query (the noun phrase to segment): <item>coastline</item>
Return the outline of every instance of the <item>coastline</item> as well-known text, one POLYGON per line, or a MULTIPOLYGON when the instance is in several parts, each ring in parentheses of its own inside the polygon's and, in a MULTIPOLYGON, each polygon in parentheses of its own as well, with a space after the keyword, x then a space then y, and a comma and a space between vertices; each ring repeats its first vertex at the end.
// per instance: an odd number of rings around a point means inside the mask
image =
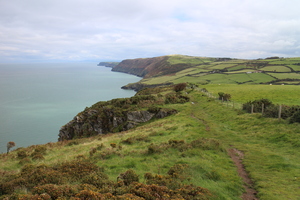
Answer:
POLYGON ((131 82, 137 82, 140 78, 122 73, 114 73, 108 68, 100 68, 93 63, 76 63, 68 64, 63 63, 54 65, 48 64, 41 66, 40 64, 32 65, 21 64, 11 65, 18 69, 22 68, 21 73, 15 73, 14 68, 10 67, 8 72, 3 73, 2 84, 0 90, 3 94, 0 98, 0 102, 10 102, 6 104, 1 104, 0 109, 1 113, 6 113, 0 117, 1 124, 0 129, 1 140, 0 143, 0 152, 6 153, 6 146, 7 142, 12 141, 17 144, 12 150, 17 148, 57 141, 60 127, 69 121, 79 112, 83 110, 86 106, 90 106, 99 101, 105 101, 116 98, 129 97, 134 95, 135 91, 121 89, 122 86, 131 82), (14 101, 14 99, 23 99, 19 101, 14 101))

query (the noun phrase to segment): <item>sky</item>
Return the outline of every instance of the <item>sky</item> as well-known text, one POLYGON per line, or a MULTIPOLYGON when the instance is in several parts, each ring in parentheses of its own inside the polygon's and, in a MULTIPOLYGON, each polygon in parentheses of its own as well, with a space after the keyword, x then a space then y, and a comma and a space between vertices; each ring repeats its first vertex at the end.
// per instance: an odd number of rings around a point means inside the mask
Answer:
POLYGON ((0 63, 21 62, 91 61, 95 62, 104 61, 118 61, 126 59, 151 57, 175 54, 180 54, 193 56, 224 57, 254 59, 273 56, 288 57, 300 57, 300 16, 299 12, 300 0, 184 0, 37 0, 0 0, 0 63))

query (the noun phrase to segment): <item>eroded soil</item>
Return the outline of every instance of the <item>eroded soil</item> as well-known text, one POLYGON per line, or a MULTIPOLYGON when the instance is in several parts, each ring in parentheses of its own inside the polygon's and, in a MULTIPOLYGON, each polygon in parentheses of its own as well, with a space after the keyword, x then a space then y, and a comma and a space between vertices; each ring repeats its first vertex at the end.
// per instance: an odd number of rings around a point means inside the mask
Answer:
POLYGON ((238 175, 243 179, 245 191, 247 191, 240 197, 244 200, 258 200, 257 196, 256 198, 257 192, 254 188, 253 190, 253 185, 254 185, 247 172, 242 162, 242 160, 244 157, 244 153, 234 148, 228 150, 228 153, 231 158, 236 166, 237 167, 238 175))

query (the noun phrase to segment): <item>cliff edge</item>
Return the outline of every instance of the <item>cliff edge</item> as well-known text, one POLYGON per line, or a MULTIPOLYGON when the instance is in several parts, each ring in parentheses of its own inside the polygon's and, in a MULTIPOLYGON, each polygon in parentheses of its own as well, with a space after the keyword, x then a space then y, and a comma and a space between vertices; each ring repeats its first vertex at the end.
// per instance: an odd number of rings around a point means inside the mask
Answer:
POLYGON ((62 127, 59 132, 59 141, 69 140, 77 138, 89 137, 94 135, 112 133, 128 130, 135 127, 140 124, 151 120, 163 118, 177 113, 177 110, 171 108, 161 107, 165 104, 169 104, 184 103, 189 101, 189 97, 173 90, 173 86, 162 88, 149 88, 141 91, 131 98, 121 98, 103 102, 99 102, 86 109, 78 114, 68 123, 62 127), (158 94, 162 91, 169 91, 169 93, 165 95, 158 94))
POLYGON ((130 59, 124 60, 114 67, 113 67, 112 71, 127 73, 142 77, 147 78, 166 75, 170 75, 180 71, 189 67, 190 67, 190 65, 186 63, 172 64, 168 61, 170 57, 171 56, 160 56, 162 57, 144 58, 130 59))

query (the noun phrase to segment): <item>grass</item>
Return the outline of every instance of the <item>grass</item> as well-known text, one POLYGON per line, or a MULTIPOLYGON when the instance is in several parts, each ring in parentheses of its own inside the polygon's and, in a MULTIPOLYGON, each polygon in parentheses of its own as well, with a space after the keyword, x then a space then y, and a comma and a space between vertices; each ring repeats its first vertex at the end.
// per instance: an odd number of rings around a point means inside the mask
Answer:
MULTIPOLYGON (((226 151, 231 148, 236 148, 244 153, 243 163, 247 171, 254 182, 254 187, 258 192, 259 199, 264 200, 299 199, 300 171, 299 159, 300 155, 300 123, 290 124, 284 120, 264 118, 259 114, 247 114, 238 109, 227 106, 212 98, 208 97, 198 89, 186 91, 191 101, 183 104, 171 104, 161 105, 162 107, 175 109, 179 111, 176 115, 146 123, 130 130, 118 133, 68 141, 39 145, 46 148, 46 153, 41 156, 45 159, 34 160, 31 155, 38 147, 37 145, 12 151, 8 154, 0 154, 0 162, 0 194, 3 185, 10 186, 23 179, 14 179, 26 164, 22 162, 18 155, 22 151, 28 152, 27 162, 36 166, 42 165, 45 169, 49 168, 56 169, 63 163, 84 160, 91 162, 104 169, 105 173, 111 181, 118 185, 117 176, 132 168, 139 177, 139 182, 146 185, 145 173, 157 174, 162 179, 175 164, 188 165, 181 175, 180 181, 185 184, 191 184, 208 189, 212 195, 208 199, 216 200, 231 199, 239 199, 244 191, 241 180, 232 161, 226 151), (5 181, 11 181, 7 185, 5 181)), ((246 70, 239 66, 246 66, 255 69, 261 66, 258 60, 249 65, 247 60, 233 60, 221 62, 214 62, 216 59, 184 56, 171 56, 170 60, 173 64, 188 63, 194 66, 179 72, 172 76, 163 76, 150 79, 143 79, 142 82, 149 84, 171 82, 175 83, 186 82, 206 84, 201 86, 217 97, 218 92, 231 93, 232 100, 239 103, 266 98, 276 104, 299 105, 299 86, 293 85, 262 85, 257 83, 264 83, 276 80, 280 83, 285 78, 297 77, 297 73, 273 73, 269 75, 265 73, 242 74, 238 73, 199 73, 212 68, 222 66, 232 70, 246 70)), ((300 62, 299 58, 293 59, 262 60, 269 63, 268 69, 284 70, 283 66, 300 62)), ((12 192, 31 195, 32 188, 14 187, 12 192)), ((76 181, 69 177, 64 184, 70 186, 80 184, 82 180, 76 179, 76 181)), ((163 96, 171 91, 164 89, 163 96)), ((6 197, 0 196, 0 200, 6 197)))
POLYGON ((274 77, 278 78, 279 79, 288 79, 286 78, 293 79, 300 79, 300 74, 296 73, 268 73, 274 77))
POLYGON ((210 84, 206 85, 201 86, 206 88, 209 92, 218 97, 218 92, 222 92, 226 93, 231 94, 232 100, 241 103, 246 103, 247 101, 251 101, 259 99, 264 98, 271 100, 275 104, 298 105, 300 105, 299 95, 300 87, 296 85, 247 85, 225 84, 220 84, 222 85, 214 84, 210 84))
POLYGON ((269 66, 261 68, 261 70, 269 72, 290 72, 292 71, 288 68, 284 66, 269 66))
MULTIPOLYGON (((179 110, 177 115, 151 122, 129 131, 99 137, 99 136, 83 139, 78 139, 74 145, 67 145, 71 142, 62 142, 46 144, 47 151, 44 160, 31 162, 35 164, 55 165, 62 162, 74 160, 79 156, 85 157, 103 167, 110 180, 116 181, 118 175, 128 169, 134 169, 140 178, 140 182, 145 182, 144 173, 165 174, 175 164, 188 164, 185 183, 191 183, 206 188, 214 195, 211 199, 239 199, 243 191, 241 179, 237 174, 236 169, 226 152, 228 148, 236 148, 245 153, 244 163, 248 172, 253 179, 260 199, 298 199, 298 194, 300 167, 298 160, 300 155, 299 124, 288 124, 283 120, 279 122, 275 119, 262 118, 259 114, 252 115, 239 112, 233 109, 223 106, 216 101, 212 101, 200 92, 194 91, 189 94, 194 104, 188 103, 182 104, 164 105, 179 110), (205 146, 190 148, 184 146, 195 140, 206 141, 205 146), (169 146, 169 140, 183 141, 182 145, 169 146), (122 142, 131 138, 141 138, 129 144, 122 142), (152 145, 156 151, 149 153, 149 149, 152 145), (97 149, 95 153, 90 154, 92 148, 97 149), (111 147, 110 143, 116 143, 116 148, 111 147)), ((16 156, 18 149, 8 154, 1 155, 0 170, 18 171, 22 165, 18 164, 19 160, 16 156)), ((233 95, 245 90, 245 85, 206 85, 209 91, 222 89, 223 92, 231 91, 233 95)), ((270 93, 279 103, 281 95, 274 95, 277 92, 284 89, 279 87, 251 85, 247 86, 266 95, 263 91, 271 91, 270 88, 276 88, 270 93)), ((24 150, 31 151, 36 147, 29 147, 24 150)))
POLYGON ((156 77, 141 80, 141 83, 148 85, 151 84, 172 83, 176 84, 182 82, 187 82, 205 84, 205 83, 216 84, 271 84, 269 83, 278 84, 289 84, 291 85, 299 83, 291 79, 299 79, 299 74, 294 72, 300 71, 300 67, 298 64, 300 60, 299 58, 286 58, 258 60, 243 60, 239 59, 223 61, 219 61, 215 58, 209 58, 174 55, 169 58, 169 63, 174 64, 186 64, 190 65, 190 68, 185 69, 175 74, 156 77), (258 70, 265 72, 263 73, 246 73, 249 72, 254 72, 258 70))

